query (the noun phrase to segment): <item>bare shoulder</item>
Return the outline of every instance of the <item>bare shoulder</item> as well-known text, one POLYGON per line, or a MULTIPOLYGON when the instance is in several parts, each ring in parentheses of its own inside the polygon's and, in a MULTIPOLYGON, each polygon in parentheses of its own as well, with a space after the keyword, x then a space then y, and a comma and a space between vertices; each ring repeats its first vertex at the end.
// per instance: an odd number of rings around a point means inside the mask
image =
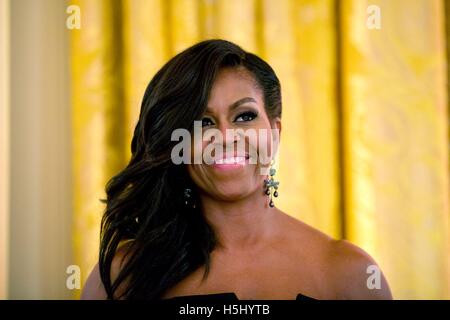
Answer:
POLYGON ((301 265, 301 270, 309 273, 311 279, 316 279, 317 288, 321 288, 317 295, 327 299, 392 299, 390 289, 386 280, 376 261, 364 250, 348 241, 344 240, 338 240, 307 224, 281 211, 281 217, 283 229, 294 235, 290 239, 301 265))
POLYGON ((278 215, 280 223, 279 225, 281 230, 283 234, 290 235, 290 237, 293 242, 301 243, 305 246, 301 250, 311 249, 314 251, 308 253, 320 253, 333 242, 333 238, 321 231, 288 214, 283 212, 279 210, 280 215, 278 215))
MULTIPOLYGON (((80 299, 85 300, 103 300, 107 299, 107 295, 102 281, 100 275, 99 266, 98 262, 92 270, 87 279, 83 287, 80 299)), ((127 258, 127 254, 129 253, 129 245, 125 244, 117 250, 111 265, 111 281, 114 282, 121 270, 127 258)))
POLYGON ((333 285, 335 293, 336 299, 375 299, 388 300, 392 299, 392 295, 388 283, 379 266, 373 258, 369 254, 359 247, 346 240, 335 240, 330 243, 328 254, 328 261, 329 269, 328 278, 333 285))

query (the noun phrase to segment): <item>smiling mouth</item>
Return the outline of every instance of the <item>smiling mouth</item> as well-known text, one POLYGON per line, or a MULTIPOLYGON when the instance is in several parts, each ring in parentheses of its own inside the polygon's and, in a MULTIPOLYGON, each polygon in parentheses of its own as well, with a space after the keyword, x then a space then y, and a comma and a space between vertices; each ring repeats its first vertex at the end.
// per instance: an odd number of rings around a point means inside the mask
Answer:
POLYGON ((229 157, 221 159, 217 159, 214 163, 215 164, 223 165, 224 164, 239 164, 242 163, 243 165, 248 158, 248 156, 236 156, 234 157, 229 157))
POLYGON ((225 157, 221 159, 216 159, 212 165, 213 167, 221 169, 226 169, 230 168, 230 169, 244 166, 248 163, 249 157, 249 155, 245 155, 243 156, 237 156, 225 157))

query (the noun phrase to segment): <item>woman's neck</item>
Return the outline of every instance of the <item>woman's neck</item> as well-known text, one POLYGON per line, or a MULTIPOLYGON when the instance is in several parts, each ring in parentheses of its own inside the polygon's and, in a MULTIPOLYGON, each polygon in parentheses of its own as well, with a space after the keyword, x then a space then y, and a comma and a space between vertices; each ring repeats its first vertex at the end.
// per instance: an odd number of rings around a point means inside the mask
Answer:
POLYGON ((200 195, 203 213, 207 221, 213 226, 219 241, 219 249, 224 250, 238 250, 255 249, 260 246, 265 244, 271 238, 274 231, 275 216, 279 213, 278 209, 270 207, 268 196, 263 192, 257 191, 245 198, 234 201, 222 201, 211 197, 205 194, 200 195))

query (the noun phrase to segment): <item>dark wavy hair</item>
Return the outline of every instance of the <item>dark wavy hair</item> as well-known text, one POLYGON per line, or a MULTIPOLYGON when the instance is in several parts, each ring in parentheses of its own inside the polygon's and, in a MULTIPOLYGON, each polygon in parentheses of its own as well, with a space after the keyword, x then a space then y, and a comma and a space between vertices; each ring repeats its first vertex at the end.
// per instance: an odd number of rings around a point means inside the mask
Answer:
POLYGON ((184 189, 193 184, 184 165, 174 165, 171 160, 171 151, 176 142, 171 141, 171 133, 178 128, 192 130, 194 121, 201 119, 206 108, 212 85, 219 70, 225 67, 242 67, 249 71, 263 94, 265 108, 269 118, 281 117, 281 92, 280 83, 273 69, 263 59, 226 40, 207 40, 194 45, 175 56, 160 69, 149 83, 144 95, 139 116, 131 143, 132 159, 123 170, 108 181, 106 188, 106 207, 101 224, 99 259, 100 274, 108 299, 160 299, 165 292, 201 266, 205 265, 204 279, 208 274, 210 267, 210 254, 218 242, 213 229, 207 222, 199 208, 186 207, 184 200, 184 189), (111 280, 111 265, 119 247, 127 240, 128 244, 125 261, 115 280, 111 280))

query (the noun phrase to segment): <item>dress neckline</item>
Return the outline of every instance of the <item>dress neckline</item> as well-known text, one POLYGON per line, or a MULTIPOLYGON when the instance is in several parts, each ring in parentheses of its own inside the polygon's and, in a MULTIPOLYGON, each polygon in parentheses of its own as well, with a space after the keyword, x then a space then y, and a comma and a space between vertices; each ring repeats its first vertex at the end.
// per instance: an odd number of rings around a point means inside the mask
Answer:
MULTIPOLYGON (((183 299, 183 300, 187 299, 192 300, 210 300, 214 299, 214 300, 218 299, 223 300, 240 300, 234 292, 221 292, 219 293, 199 294, 193 295, 189 295, 175 296, 170 298, 164 299, 162 300, 178 300, 176 301, 183 299)), ((295 300, 317 300, 317 299, 298 293, 295 300)))

